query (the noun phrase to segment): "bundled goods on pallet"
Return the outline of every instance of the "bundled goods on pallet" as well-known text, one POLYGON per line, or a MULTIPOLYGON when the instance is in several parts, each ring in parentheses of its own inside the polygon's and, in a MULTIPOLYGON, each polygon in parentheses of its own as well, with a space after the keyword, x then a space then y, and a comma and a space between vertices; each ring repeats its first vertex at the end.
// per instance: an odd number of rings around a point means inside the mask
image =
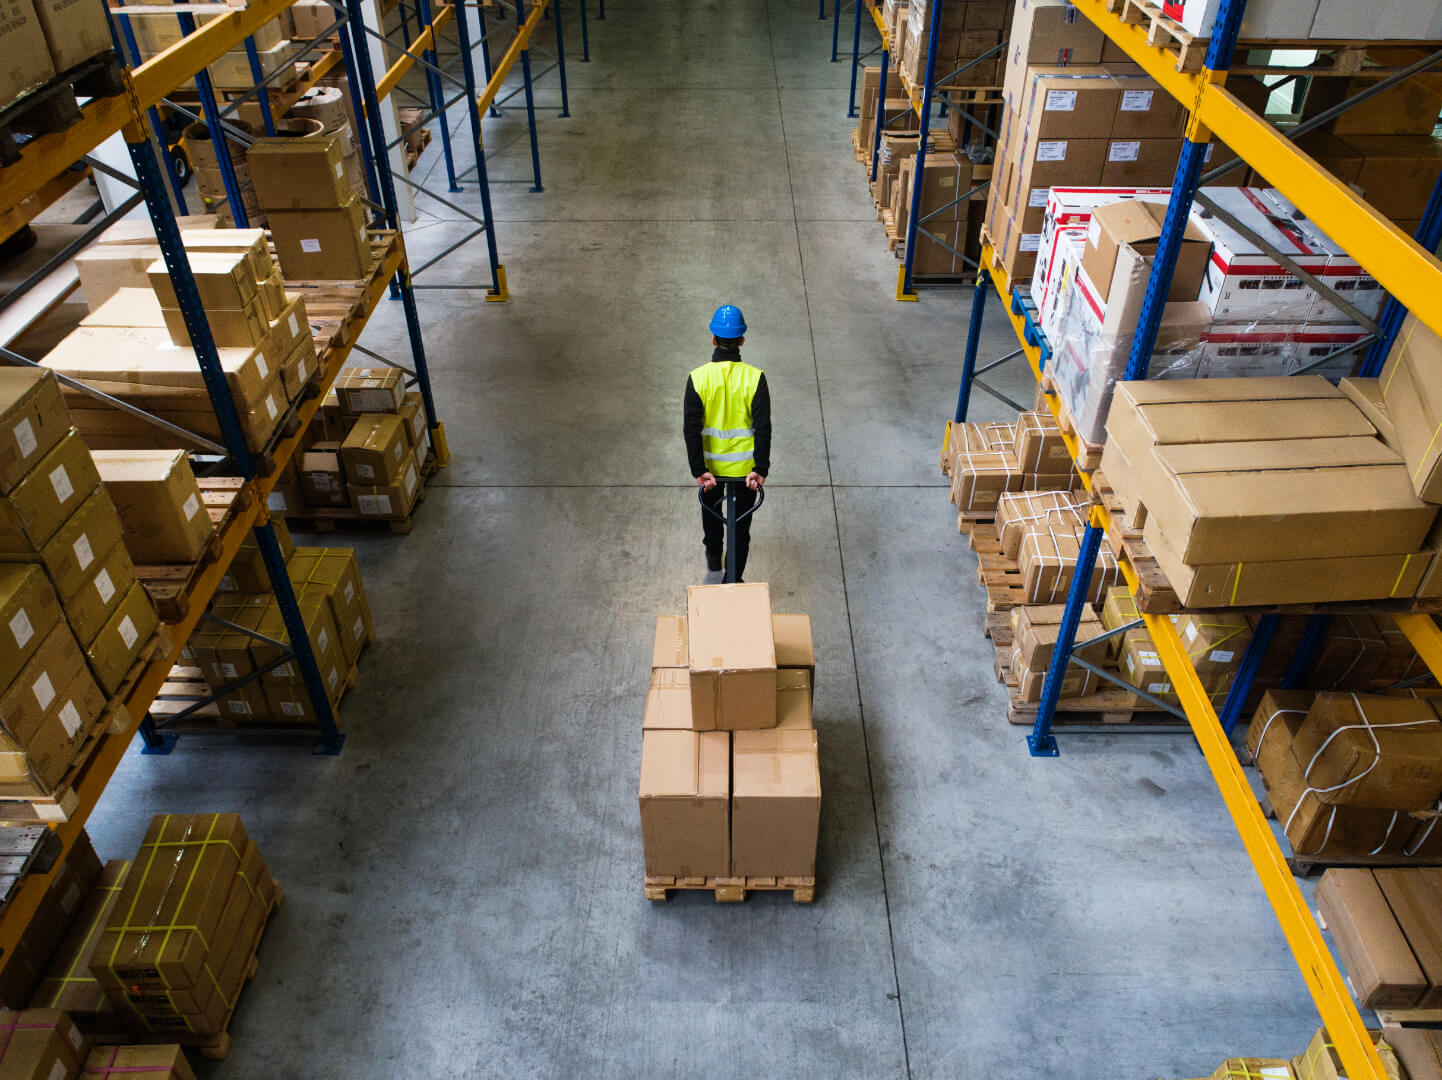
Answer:
POLYGON ((215 1046, 227 1038, 225 1030, 254 962, 259 939, 280 894, 259 852, 236 814, 158 815, 152 821, 91 953, 89 969, 110 1001, 122 1026, 141 1036, 161 1035, 183 1044, 215 1046))
POLYGON ((5 648, 0 652, 0 796, 45 798, 55 793, 142 650, 153 637, 159 621, 147 592, 137 581, 125 538, 125 527, 88 446, 74 429, 53 375, 33 369, 0 369, 0 427, 8 433, 8 449, 0 453, 0 621, 6 628, 5 648))
POLYGON ((1051 413, 1021 412, 1015 425, 959 423, 948 425, 943 463, 952 480, 951 497, 963 517, 994 517, 1001 496, 1010 492, 1037 491, 1069 491, 1077 481, 1076 469, 1062 435, 1051 413))
POLYGON ((143 1045, 139 1046, 102 1046, 89 1051, 79 1080, 196 1080, 180 1045, 143 1045))
MULTIPOLYGON (((265 449, 311 381, 319 363, 303 297, 285 291, 262 229, 183 230, 181 237, 249 449, 265 449)), ((152 259, 144 268, 145 288, 121 287, 100 304, 41 361, 44 365, 204 437, 220 441, 221 429, 165 264, 152 259)), ((69 387, 64 392, 78 427, 96 447, 113 449, 170 448, 188 440, 69 387)))
POLYGON ((881 67, 865 67, 861 77, 859 123, 854 135, 859 158, 863 158, 869 173, 876 133, 877 100, 879 96, 885 95, 883 107, 883 133, 919 132, 919 119, 894 72, 890 71, 883 85, 881 67))
POLYGON ((26 93, 92 58, 109 51, 112 45, 108 21, 102 4, 70 4, 63 0, 11 0, 6 9, 6 18, 0 26, 0 50, 6 57, 5 69, 0 72, 0 108, 6 108, 26 93))
MULTIPOLYGON (((1008 659, 1009 679, 1005 679, 1006 672, 997 671, 1016 691, 1014 700, 1030 703, 1040 702, 1064 612, 1064 605, 1052 605, 1023 605, 1012 609, 1010 617, 1013 643, 1008 659)), ((1079 698, 1095 692, 1099 686, 1095 673, 1076 665, 1069 665, 1064 673, 1058 695, 1063 698, 1079 698)), ((1094 610, 1084 605, 1075 634, 1075 649, 1082 650, 1086 642, 1102 635, 1103 627, 1094 610)), ((1080 653, 1089 661, 1100 664, 1104 655, 1101 650, 1091 649, 1080 653)), ((1003 657, 999 650, 998 665, 1003 657)))
POLYGON ((50 881, 24 934, 20 936, 13 950, 0 959, 0 1005, 16 1010, 28 1007, 60 1007, 43 1000, 37 991, 43 977, 50 971, 53 959, 80 919, 88 899, 102 879, 103 867, 86 832, 81 829, 61 862, 53 868, 50 881))
POLYGON ((1331 868, 1323 874, 1315 892, 1318 909, 1333 940, 1335 951, 1361 1007, 1377 1009, 1433 1009, 1442 1007, 1442 868, 1331 868))
POLYGON ((815 663, 809 616, 772 614, 769 587, 763 583, 689 587, 686 617, 661 616, 657 623, 651 683, 643 722, 639 799, 647 885, 693 878, 708 888, 729 877, 742 887, 783 887, 809 890, 813 887, 821 799, 817 735, 811 718, 815 663), (769 886, 749 880, 771 878, 769 886))
POLYGON ((1349 693, 1273 690, 1265 693, 1246 734, 1246 746, 1262 776, 1272 807, 1295 853, 1302 855, 1358 855, 1431 856, 1442 850, 1442 830, 1434 827, 1442 791, 1442 726, 1434 705, 1426 699, 1349 693))
MULTIPOLYGON (((1203 690, 1217 708, 1225 701, 1252 635, 1251 623, 1241 615, 1212 611, 1169 615, 1203 690)), ((1123 632, 1116 652, 1119 671, 1130 684, 1171 705, 1181 703, 1147 627, 1141 626, 1123 632)), ((1108 589, 1100 615, 1102 626, 1109 632, 1142 618, 1134 597, 1125 586, 1108 589)))
POLYGON ((1414 489, 1415 466, 1377 436, 1376 428, 1343 392, 1319 376, 1118 383, 1107 426, 1108 440, 1102 463, 1106 478, 1130 517, 1143 519, 1145 544, 1183 604, 1196 608, 1435 596, 1442 580, 1434 564, 1437 506, 1421 500, 1414 489))
POLYGON ((81 1074, 89 1049, 89 1041, 63 1011, 52 1009, 4 1010, 0 1011, 0 1075, 17 1080, 76 1080, 81 1074))
MULTIPOLYGON (((256 545, 242 546, 209 612, 216 618, 202 621, 186 645, 153 713, 160 717, 193 706, 195 693, 204 690, 217 697, 213 712, 224 726, 243 726, 261 723, 313 725, 317 720, 298 665, 271 642, 289 643, 289 634, 256 545), (204 686, 185 685, 198 675, 204 686)), ((312 650, 333 710, 351 684, 362 649, 374 636, 374 626, 354 549, 335 547, 295 547, 282 521, 273 522, 312 650)))
POLYGON ((374 262, 369 244, 365 206, 352 188, 339 138, 325 135, 308 139, 258 138, 246 154, 260 208, 265 212, 281 268, 290 280, 325 280, 365 278, 374 262))
POLYGON ((936 0, 910 0, 909 4, 888 2, 887 9, 896 8, 897 36, 891 39, 899 68, 910 84, 919 91, 926 77, 928 56, 934 56, 933 73, 940 79, 957 72, 945 85, 956 87, 990 87, 998 85, 1001 61, 997 51, 1012 15, 1013 0, 949 0, 941 5, 938 33, 934 46, 931 38, 936 0))
POLYGON ((295 506, 287 505, 284 512, 304 517, 307 508, 330 513, 343 510, 358 518, 404 522, 421 496, 430 442, 426 413, 420 393, 406 390, 402 373, 394 368, 355 368, 343 370, 311 422, 298 458, 298 498, 295 506))

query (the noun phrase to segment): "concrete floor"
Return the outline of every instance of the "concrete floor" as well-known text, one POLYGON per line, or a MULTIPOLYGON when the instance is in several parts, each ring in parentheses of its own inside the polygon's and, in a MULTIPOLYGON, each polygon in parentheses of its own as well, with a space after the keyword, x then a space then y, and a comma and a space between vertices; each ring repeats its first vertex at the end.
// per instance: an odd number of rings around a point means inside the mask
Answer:
MULTIPOLYGON (((593 62, 571 41, 571 119, 557 118, 554 76, 540 95, 545 194, 497 182, 495 201, 512 302, 486 305, 477 291, 422 293, 428 356, 453 455, 408 536, 355 535, 379 634, 342 716, 350 740, 341 758, 193 737, 166 759, 129 754, 91 827, 104 856, 130 853, 154 811, 240 810, 288 895, 233 1024, 234 1055, 204 1074, 231 1080, 802 1075, 836 1077, 1126 1078, 1206 1075, 1225 1055, 1298 1053, 1318 1021, 1202 759, 1184 736, 1070 737, 1059 760, 1033 760, 1005 713, 982 628, 983 600, 935 463, 944 420, 952 408, 970 294, 934 290, 913 306, 893 301, 895 269, 848 146, 844 65, 826 62, 830 31, 809 0, 610 0, 607 22, 591 21, 593 62), (750 580, 771 581, 777 608, 813 614, 820 670, 815 701, 825 795, 816 905, 763 893, 736 907, 687 893, 662 906, 643 901, 635 790, 653 615, 678 609, 704 570, 679 428, 684 373, 709 355, 705 321, 721 301, 738 302, 752 324, 746 357, 768 370, 778 425, 770 496, 756 527, 750 580)), ((423 220, 408 235, 414 265, 456 233, 452 213, 422 199, 423 220)), ((475 242, 433 271, 431 281, 483 282, 484 246, 475 242)), ((387 306, 366 334, 366 345, 401 357, 406 339, 398 306, 387 306)), ((523 142, 495 162, 497 181, 528 174, 523 142)), ((986 352, 1012 348, 993 304, 986 352)), ((511 118, 487 122, 490 146, 517 130, 511 118)), ((973 415, 1001 418, 1006 408, 979 396, 973 415)), ((440 175, 434 144, 422 166, 440 175)))

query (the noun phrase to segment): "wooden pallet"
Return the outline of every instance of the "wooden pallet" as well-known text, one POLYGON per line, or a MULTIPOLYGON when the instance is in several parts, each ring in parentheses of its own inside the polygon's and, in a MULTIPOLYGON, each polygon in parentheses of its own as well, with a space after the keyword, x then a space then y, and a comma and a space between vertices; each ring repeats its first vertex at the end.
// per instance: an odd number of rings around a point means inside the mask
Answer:
MULTIPOLYGON (((220 708, 217 702, 207 702, 180 723, 168 724, 168 719, 177 716, 212 696, 212 692, 198 668, 176 664, 171 670, 150 708, 150 714, 166 734, 194 734, 220 730, 242 732, 252 729, 294 729, 299 732, 314 730, 315 724, 306 720, 293 720, 283 717, 252 717, 238 716, 220 708)), ((359 683, 358 665, 351 665, 332 704, 333 709, 338 708, 346 694, 359 683)), ((372 639, 369 635, 364 644, 368 645, 372 639)))
POLYGON ((112 97, 125 92, 124 69, 112 51, 108 50, 60 74, 0 109, 0 169, 20 161, 21 152, 17 134, 39 134, 63 131, 83 118, 79 99, 112 97))
POLYGON ((681 877, 644 875, 644 894, 648 900, 664 902, 670 898, 670 893, 675 890, 714 891, 716 902, 744 902, 749 891, 791 891, 795 903, 812 903, 815 895, 815 877, 681 877))
POLYGON ((42 824, 0 828, 0 914, 6 909, 24 878, 31 873, 45 873, 52 869, 61 854, 63 845, 57 832, 42 824))
POLYGON ((19 824, 56 823, 68 821, 78 808, 79 798, 78 791, 79 783, 107 734, 123 734, 132 729, 134 720, 123 703, 131 688, 155 657, 169 652, 172 643, 168 632, 162 625, 141 649, 125 678, 97 719, 90 725, 71 764, 53 792, 47 796, 17 796, 0 794, 0 826, 19 824))
POLYGON ((958 515, 958 532, 963 535, 974 536, 977 526, 995 526, 995 511, 975 511, 959 510, 958 515))
POLYGON ((225 532, 236 514, 248 508, 253 500, 253 493, 241 477, 197 477, 204 504, 214 529, 211 539, 198 561, 186 564, 142 564, 135 567, 136 577, 145 586, 163 622, 175 623, 184 619, 190 610, 195 580, 201 571, 220 557, 225 532))
POLYGON ((287 520, 296 530, 327 534, 342 530, 352 530, 360 528, 385 527, 394 535, 408 535, 412 530, 414 516, 425 498, 425 479, 436 471, 432 453, 421 470, 415 501, 404 516, 395 518, 363 517, 351 507, 302 507, 297 513, 287 515, 287 520))

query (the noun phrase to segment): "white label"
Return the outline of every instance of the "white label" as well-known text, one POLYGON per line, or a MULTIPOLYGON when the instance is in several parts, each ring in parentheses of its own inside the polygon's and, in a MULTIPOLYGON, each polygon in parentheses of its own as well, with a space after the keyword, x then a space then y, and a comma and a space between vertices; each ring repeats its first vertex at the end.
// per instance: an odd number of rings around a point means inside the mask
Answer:
POLYGON ((365 388, 376 388, 381 386, 381 380, 367 377, 362 380, 361 385, 365 388))
POLYGON ((1113 162, 1134 162, 1138 160, 1141 145, 1140 141, 1120 141, 1109 143, 1108 161, 1113 162))
POLYGON ((287 716, 294 717, 299 717, 303 715, 303 710, 299 703, 291 701, 284 701, 280 703, 282 713, 287 716))
POLYGON ((338 178, 342 178, 344 175, 344 162, 340 162, 335 165, 335 173, 338 178))
POLYGON ((345 584, 344 595, 345 601, 348 606, 353 600, 355 595, 353 586, 348 580, 345 584))
POLYGON ((402 443, 397 443, 393 448, 392 456, 395 460, 399 461, 403 453, 406 452, 407 447, 402 443))
POLYGON ((363 619, 358 616, 353 625, 353 637, 358 641, 362 639, 364 635, 364 626, 363 619))
POLYGON ((21 608, 9 622, 9 626, 17 646, 23 648, 34 635, 33 627, 25 610, 21 608))
POLYGON ((1077 90, 1049 90, 1046 96, 1044 106, 1044 111, 1073 111, 1077 100, 1077 90))
POLYGON ((1162 694, 1170 692, 1171 688, 1170 683, 1166 682, 1159 682, 1157 683, 1151 683, 1147 684, 1146 689, 1149 693, 1156 694, 1162 694))
POLYGON ((82 570, 86 569, 94 559, 93 551, 87 534, 82 534, 72 545, 78 567, 82 570))
POLYGON ((376 516, 379 514, 376 497, 369 495, 361 495, 357 497, 358 509, 362 516, 376 516))
POLYGON ((1232 661, 1235 655, 1234 651, 1226 650, 1213 650, 1208 657, 1209 661, 1217 663, 1228 663, 1232 661))
POLYGON ((1204 163, 1209 163, 1211 159, 1215 144, 1209 142, 1205 147, 1204 156, 1204 163))
POLYGON ((1184 635, 1189 643, 1193 642, 1197 634, 1196 625, 1194 622, 1188 622, 1184 630, 1184 635))
POLYGON ((372 479, 375 475, 373 468, 369 465, 364 463, 356 463, 356 471, 359 476, 365 479, 372 479))
POLYGON ((218 678, 229 679, 235 679, 237 676, 237 670, 233 664, 226 662, 218 662, 212 665, 214 670, 218 678))
POLYGON ((333 667, 328 674, 328 687, 333 690, 338 682, 338 673, 333 667))
POLYGON ((375 497, 377 509, 377 513, 384 516, 392 514, 392 506, 388 495, 379 495, 375 497))
POLYGON ((1088 223, 1087 232, 1087 241, 1088 245, 1094 248, 1099 246, 1101 235, 1101 224, 1098 218, 1093 217, 1088 223))
POLYGON ((1144 663, 1160 664, 1159 655, 1155 652, 1151 652, 1143 650, 1138 650, 1138 655, 1144 663))
POLYGON ((103 603, 108 604, 115 592, 115 588, 107 569, 102 569, 95 578, 95 587, 103 603))
POLYGON ((278 677, 283 678, 290 678, 294 676, 294 673, 290 663, 286 662, 275 669, 273 673, 278 677))
POLYGON ((1121 105, 1121 111, 1150 111, 1154 92, 1150 90, 1130 90, 1123 93, 1121 105))
POLYGON ((414 489, 416 482, 416 476, 413 463, 407 465, 403 480, 403 486, 408 498, 414 489))
POLYGON ((191 493, 188 497, 183 505, 184 514, 187 520, 194 517, 201 507, 199 498, 196 493, 191 493))
POLYGON ((42 672, 32 685, 32 692, 40 709, 46 710, 55 697, 55 690, 47 672, 42 672))
POLYGON ((270 419, 275 419, 278 414, 278 408, 273 394, 272 396, 268 398, 266 403, 270 419))
POLYGON ((267 506, 269 510, 283 513, 288 511, 288 506, 284 492, 272 491, 267 498, 267 506))
POLYGON ((292 337, 299 337, 299 326, 297 314, 292 313, 289 318, 288 322, 290 333, 292 337))
POLYGON ((218 591, 225 591, 230 592, 237 591, 233 577, 229 575, 224 575, 221 580, 218 587, 218 591))
MULTIPOLYGON (((1032 189, 1029 196, 1028 204, 1029 208, 1045 207, 1047 202, 1050 189, 1044 187, 1032 189)), ((417 434, 419 437, 419 430, 417 434)))
POLYGON ((318 239, 304 238, 300 242, 301 250, 306 253, 321 253, 321 246, 318 239))
POLYGON ((303 382, 307 378, 308 371, 307 360, 303 356, 298 365, 298 379, 303 382))
POLYGON ((1037 144, 1036 162, 1056 162, 1065 161, 1068 143, 1064 140, 1052 140, 1050 141, 1042 141, 1037 144))
POLYGON ((29 457, 36 450, 38 442, 34 434, 32 423, 29 418, 25 418, 13 427, 13 435, 23 458, 29 457))
POLYGON ((258 369, 260 377, 263 381, 268 375, 269 371, 268 363, 263 352, 257 351, 255 355, 256 359, 256 365, 258 369))
POLYGON ((120 634, 125 643, 127 649, 132 648, 138 639, 138 631, 133 622, 131 617, 127 615, 122 620, 118 628, 120 634))
POLYGON ((1019 244, 1019 250, 1022 252, 1036 252, 1040 249, 1041 233, 1034 233, 1032 234, 1026 234, 1021 237, 1019 244))
POLYGON ((328 647, 329 640, 327 631, 322 627, 318 636, 317 643, 319 647, 319 651, 324 652, 328 647))
POLYGON ((63 504, 68 501, 75 491, 64 466, 57 466, 50 475, 49 479, 60 503, 63 504))
POLYGON ((69 1071, 65 1063, 60 1060, 56 1060, 53 1065, 49 1075, 48 1080, 64 1080, 69 1071))
POLYGON ((73 738, 81 726, 82 720, 81 716, 73 701, 67 701, 66 705, 59 711, 59 717, 69 737, 73 738))

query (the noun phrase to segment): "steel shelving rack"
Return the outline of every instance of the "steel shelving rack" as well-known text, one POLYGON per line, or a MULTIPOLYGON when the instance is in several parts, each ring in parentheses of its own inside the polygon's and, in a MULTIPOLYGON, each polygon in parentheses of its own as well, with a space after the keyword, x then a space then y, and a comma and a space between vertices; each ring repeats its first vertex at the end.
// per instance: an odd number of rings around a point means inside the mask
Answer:
MULTIPOLYGON (((88 100, 77 123, 24 144, 20 160, 0 171, 0 220, 52 186, 55 179, 115 134, 123 134, 137 177, 221 430, 229 470, 242 476, 251 497, 235 510, 218 539, 219 556, 194 575, 187 616, 166 627, 168 634, 119 699, 128 720, 122 730, 103 733, 75 779, 66 820, 53 826, 65 852, 71 847, 137 732, 142 730, 148 747, 164 753, 175 740, 151 726, 146 714, 247 534, 253 534, 266 566, 296 661, 316 715, 314 754, 337 755, 344 745, 300 612, 268 510, 269 497, 364 324, 391 286, 403 300, 416 381, 421 391, 438 462, 448 457, 444 428, 436 415, 417 310, 398 227, 394 184, 384 155, 371 154, 366 166, 372 191, 379 196, 378 225, 395 233, 384 261, 373 278, 346 344, 329 349, 321 376, 321 394, 300 404, 298 431, 275 445, 272 472, 261 476, 246 443, 183 245, 168 191, 168 171, 154 150, 149 122, 154 108, 176 87, 193 77, 203 89, 205 68, 289 7, 291 0, 254 0, 247 8, 216 7, 223 13, 148 62, 124 72, 124 93, 88 100)), ((339 52, 352 76, 357 115, 366 117, 366 130, 356 134, 359 142, 376 146, 383 140, 376 84, 364 41, 360 0, 347 0, 330 32, 343 27, 339 52)), ((0 918, 0 957, 8 957, 32 919, 52 877, 50 873, 25 877, 0 918)), ((15 363, 33 363, 7 349, 0 356, 15 363)))
MULTIPOLYGON (((1246 0, 1222 0, 1201 71, 1181 72, 1175 53, 1149 41, 1149 27, 1122 21, 1120 0, 1073 0, 1074 5, 1188 110, 1188 121, 1158 248, 1124 379, 1145 378, 1207 148, 1214 133, 1347 250, 1390 294, 1362 370, 1371 375, 1378 371, 1408 310, 1433 330, 1442 333, 1442 264, 1432 252, 1442 238, 1442 182, 1434 192, 1416 238, 1410 238, 1225 89, 1226 78, 1237 43, 1246 0)), ((1169 616, 1142 614, 1193 732, 1349 1077, 1385 1080, 1387 1075, 1343 979, 1239 763, 1229 737, 1276 625, 1276 614, 1263 616, 1220 715, 1212 706, 1169 616)), ((1051 728, 1061 676, 1071 658, 1079 618, 1109 514, 1094 498, 1035 726, 1027 741, 1033 756, 1055 756, 1058 751, 1051 728)), ((985 300, 993 287, 1002 299, 1032 373, 1040 380, 1050 353, 1026 300, 1012 285, 986 242, 973 304, 955 417, 964 420, 973 383, 985 300)), ((1430 614, 1400 613, 1393 616, 1434 677, 1442 679, 1442 629, 1430 614)), ((1300 678, 1324 633, 1327 615, 1312 618, 1286 679, 1300 678)), ((1341 105, 1338 111, 1407 76, 1410 70, 1341 105)), ((1128 562, 1120 563, 1133 594, 1139 585, 1128 562)), ((1046 395, 1054 415, 1062 408, 1054 395, 1046 395)), ((1079 447, 1069 434, 1066 442, 1075 460, 1079 447)), ((1079 468, 1083 483, 1090 491, 1092 478, 1079 468)))

